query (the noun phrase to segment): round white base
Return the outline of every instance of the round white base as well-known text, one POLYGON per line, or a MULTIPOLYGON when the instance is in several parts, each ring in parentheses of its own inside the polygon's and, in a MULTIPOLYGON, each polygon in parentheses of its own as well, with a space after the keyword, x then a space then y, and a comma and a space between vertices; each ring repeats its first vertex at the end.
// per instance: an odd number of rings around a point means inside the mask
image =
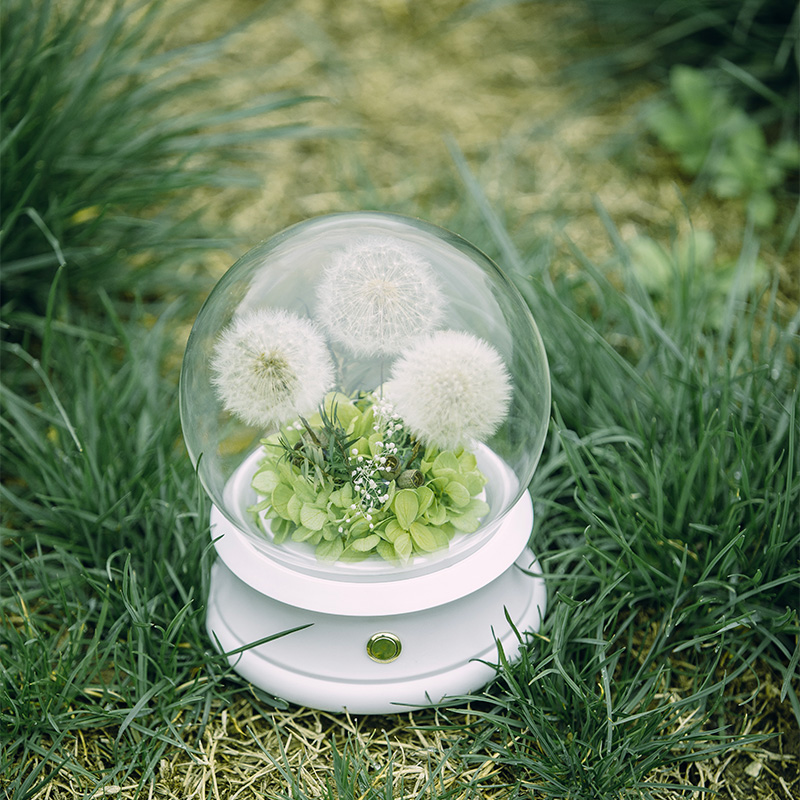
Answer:
POLYGON ((526 548, 514 564, 484 587, 452 602, 409 613, 375 616, 365 606, 363 616, 327 614, 291 606, 264 595, 236 577, 219 559, 212 568, 207 624, 212 640, 226 653, 273 634, 305 625, 309 627, 228 657, 235 670, 260 689, 296 704, 327 711, 360 714, 398 713, 440 702, 443 698, 465 694, 483 687, 494 675, 498 643, 509 660, 513 660, 521 645, 517 632, 538 631, 545 610, 546 591, 537 560, 531 551, 526 548), (390 635, 383 640, 399 643, 399 654, 391 661, 375 661, 368 652, 368 643, 381 633, 390 635))

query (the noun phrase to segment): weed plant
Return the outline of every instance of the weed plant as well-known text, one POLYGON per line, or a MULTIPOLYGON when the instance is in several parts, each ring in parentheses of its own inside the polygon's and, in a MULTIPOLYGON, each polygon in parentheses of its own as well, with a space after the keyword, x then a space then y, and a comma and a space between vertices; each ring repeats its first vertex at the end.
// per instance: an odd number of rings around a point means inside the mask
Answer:
MULTIPOLYGON (((719 200, 742 198, 748 214, 765 233, 776 221, 790 231, 780 246, 784 251, 795 241, 797 230, 798 125, 800 121, 800 12, 796 4, 773 0, 714 0, 663 2, 656 0, 584 0, 575 6, 577 13, 563 14, 563 24, 571 27, 572 58, 564 65, 562 78, 578 91, 582 103, 596 106, 606 101, 616 103, 642 81, 661 90, 640 108, 643 127, 635 135, 644 136, 647 130, 676 160, 676 166, 696 183, 698 195, 710 190, 719 200)), ((482 15, 509 4, 506 0, 475 0, 453 17, 457 20, 482 15)), ((510 0, 511 4, 542 6, 544 0, 510 0)), ((623 152, 625 136, 621 133, 617 147, 623 152)))
POLYGON ((681 169, 690 176, 699 176, 710 185, 711 191, 721 199, 746 197, 748 215, 758 227, 765 228, 775 223, 778 207, 773 193, 786 183, 788 173, 800 166, 800 149, 796 139, 784 139, 772 147, 768 146, 763 130, 756 121, 741 109, 730 104, 724 91, 715 89, 709 76, 703 72, 681 65, 673 68, 670 79, 673 101, 653 104, 645 115, 648 125, 663 146, 677 156, 681 169))

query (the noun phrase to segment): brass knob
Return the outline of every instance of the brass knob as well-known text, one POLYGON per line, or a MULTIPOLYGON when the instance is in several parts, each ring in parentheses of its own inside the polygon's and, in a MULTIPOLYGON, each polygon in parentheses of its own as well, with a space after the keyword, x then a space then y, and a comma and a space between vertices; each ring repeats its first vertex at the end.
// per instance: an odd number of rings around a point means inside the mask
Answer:
POLYGON ((402 647, 400 639, 394 634, 386 632, 380 632, 371 636, 366 645, 366 650, 369 657, 373 660, 379 663, 388 663, 397 659, 401 653, 402 647))

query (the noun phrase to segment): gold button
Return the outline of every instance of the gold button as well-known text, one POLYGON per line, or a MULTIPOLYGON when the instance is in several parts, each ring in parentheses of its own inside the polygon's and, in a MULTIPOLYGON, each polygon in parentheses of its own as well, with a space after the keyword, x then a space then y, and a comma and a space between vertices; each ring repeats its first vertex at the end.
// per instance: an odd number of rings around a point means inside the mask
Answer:
POLYGON ((402 646, 399 638, 393 634, 385 632, 381 632, 371 636, 367 643, 366 647, 367 653, 372 660, 381 663, 388 663, 397 659, 401 652, 402 646))

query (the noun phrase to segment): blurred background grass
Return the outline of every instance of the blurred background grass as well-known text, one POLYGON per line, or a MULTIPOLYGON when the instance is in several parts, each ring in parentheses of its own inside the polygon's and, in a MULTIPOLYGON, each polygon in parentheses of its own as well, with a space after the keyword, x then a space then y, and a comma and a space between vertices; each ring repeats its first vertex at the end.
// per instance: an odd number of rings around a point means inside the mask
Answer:
MULTIPOLYGON (((356 207, 390 208, 456 226, 472 213, 451 157, 451 143, 455 143, 512 235, 526 245, 561 231, 594 257, 607 257, 611 251, 594 205, 603 204, 627 240, 646 230, 668 241, 689 205, 694 228, 714 227, 717 243, 728 257, 736 257, 745 223, 744 202, 721 202, 706 192, 704 182, 675 168, 677 162, 649 133, 646 119, 651 101, 668 93, 669 66, 677 62, 710 67, 730 55, 744 71, 755 61, 783 60, 770 71, 762 66, 756 75, 772 74, 770 90, 784 102, 780 106, 740 83, 734 96, 761 119, 772 140, 790 138, 797 118, 796 54, 790 45, 798 23, 783 3, 711 3, 696 9, 684 43, 676 31, 668 46, 649 45, 669 22, 679 28, 693 14, 691 4, 680 4, 651 13, 650 5, 590 2, 469 2, 441 0, 432 4, 385 0, 367 5, 307 0, 290 4, 266 24, 252 27, 236 41, 233 58, 277 85, 298 86, 331 102, 314 109, 314 119, 323 125, 345 126, 350 136, 281 143, 265 158, 263 187, 224 206, 228 221, 252 243, 256 236, 308 216, 356 207), (771 27, 751 53, 754 36, 744 21, 737 27, 735 14, 766 17, 771 27), (726 36, 743 40, 731 53, 715 45, 726 36), (269 175, 272 158, 292 167, 269 175), (695 21, 710 16, 709 31, 695 21), (623 56, 631 48, 639 56, 623 56)), ((786 251, 787 242, 780 235, 790 226, 796 200, 796 167, 780 187, 781 211, 766 257, 773 247, 786 251)), ((796 294, 796 275, 782 268, 781 259, 771 259, 789 293, 796 294)), ((198 27, 207 34, 224 24, 212 9, 198 27)), ((241 87, 245 97, 259 84, 246 79, 241 87)), ((713 82, 730 89, 731 79, 720 81, 718 65, 713 82)))

